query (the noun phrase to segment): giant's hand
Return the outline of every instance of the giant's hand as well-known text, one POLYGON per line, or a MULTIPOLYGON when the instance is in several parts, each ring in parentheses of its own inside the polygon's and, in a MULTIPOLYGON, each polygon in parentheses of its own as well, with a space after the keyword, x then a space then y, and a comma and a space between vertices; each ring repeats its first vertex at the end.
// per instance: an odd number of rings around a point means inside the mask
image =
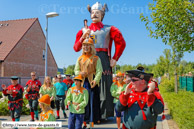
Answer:
POLYGON ((117 61, 115 59, 111 59, 110 62, 110 66, 113 67, 116 65, 117 61))
POLYGON ((90 35, 91 31, 90 29, 87 29, 86 32, 85 31, 81 38, 83 39, 87 39, 85 38, 90 35))
POLYGON ((94 80, 90 83, 92 84, 91 87, 92 88, 94 88, 96 85, 96 81, 94 80))
POLYGON ((79 72, 79 74, 83 77, 85 77, 87 73, 85 72, 79 72))

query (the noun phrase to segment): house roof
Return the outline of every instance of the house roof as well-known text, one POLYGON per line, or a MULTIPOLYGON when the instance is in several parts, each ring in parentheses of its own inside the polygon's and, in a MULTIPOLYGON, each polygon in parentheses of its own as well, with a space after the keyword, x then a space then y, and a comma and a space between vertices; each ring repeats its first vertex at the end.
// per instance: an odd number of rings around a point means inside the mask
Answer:
POLYGON ((20 40, 30 28, 33 24, 38 18, 32 18, 30 19, 26 19, 12 20, 4 21, 0 21, 0 60, 5 60, 5 59, 17 44, 20 40))

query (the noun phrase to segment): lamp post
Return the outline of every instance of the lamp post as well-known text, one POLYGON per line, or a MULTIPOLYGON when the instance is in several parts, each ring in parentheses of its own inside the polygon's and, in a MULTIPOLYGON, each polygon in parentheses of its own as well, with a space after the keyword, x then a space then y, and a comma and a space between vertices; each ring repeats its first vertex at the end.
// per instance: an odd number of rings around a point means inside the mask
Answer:
POLYGON ((45 76, 47 76, 47 57, 48 53, 47 55, 48 51, 48 18, 50 18, 54 17, 59 16, 59 14, 55 12, 49 12, 51 13, 47 13, 46 16, 46 23, 47 21, 46 26, 46 37, 45 50, 46 50, 45 55, 45 76))

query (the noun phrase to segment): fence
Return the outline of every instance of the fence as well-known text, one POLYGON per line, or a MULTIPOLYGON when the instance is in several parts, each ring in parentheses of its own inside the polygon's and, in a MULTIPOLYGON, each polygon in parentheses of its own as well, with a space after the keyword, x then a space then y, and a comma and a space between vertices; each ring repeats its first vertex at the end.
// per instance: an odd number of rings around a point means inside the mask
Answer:
MULTIPOLYGON (((11 85, 11 81, 10 77, 0 77, 0 91, 2 91, 2 89, 1 85, 4 84, 7 86, 11 85)), ((18 79, 18 83, 24 87, 25 87, 25 86, 27 82, 27 81, 31 79, 31 77, 21 77, 18 79)), ((44 77, 44 76, 40 76, 37 78, 43 85, 44 77)))
POLYGON ((179 76, 179 83, 180 89, 186 89, 188 91, 194 92, 194 77, 192 76, 179 76))

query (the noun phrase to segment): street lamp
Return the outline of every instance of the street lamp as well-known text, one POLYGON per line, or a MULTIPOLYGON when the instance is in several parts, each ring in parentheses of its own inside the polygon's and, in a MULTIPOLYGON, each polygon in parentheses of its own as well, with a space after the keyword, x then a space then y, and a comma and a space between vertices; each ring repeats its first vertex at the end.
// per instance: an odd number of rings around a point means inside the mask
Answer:
POLYGON ((49 12, 51 13, 47 13, 46 16, 46 23, 47 21, 46 26, 46 37, 45 50, 46 50, 45 55, 45 76, 47 76, 47 57, 48 53, 47 55, 48 51, 48 18, 50 18, 54 17, 59 16, 59 14, 55 12, 49 12))

